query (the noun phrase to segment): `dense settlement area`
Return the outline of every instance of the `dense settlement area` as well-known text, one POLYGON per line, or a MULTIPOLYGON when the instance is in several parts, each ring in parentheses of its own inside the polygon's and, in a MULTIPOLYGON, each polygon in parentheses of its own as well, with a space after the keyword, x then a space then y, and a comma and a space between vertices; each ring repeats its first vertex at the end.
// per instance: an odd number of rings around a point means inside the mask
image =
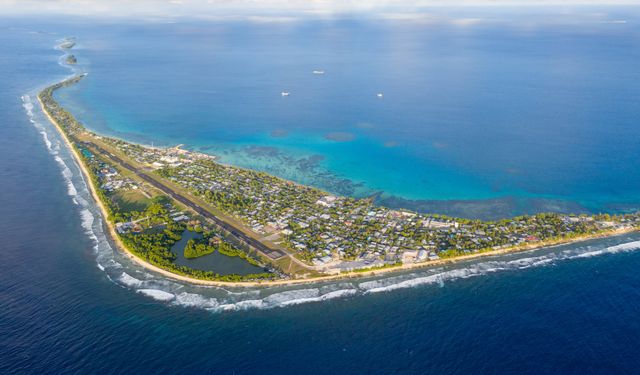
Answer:
POLYGON ((612 216, 607 214, 598 216, 547 214, 524 216, 493 222, 459 219, 389 209, 374 205, 369 199, 358 199, 336 196, 263 173, 224 165, 205 155, 180 149, 159 149, 140 146, 110 138, 110 143, 137 162, 156 168, 156 173, 179 184, 217 208, 242 221, 252 231, 282 246, 302 260, 325 272, 332 272, 427 261, 539 242, 573 238, 606 230, 630 228, 640 223, 639 215, 612 216))

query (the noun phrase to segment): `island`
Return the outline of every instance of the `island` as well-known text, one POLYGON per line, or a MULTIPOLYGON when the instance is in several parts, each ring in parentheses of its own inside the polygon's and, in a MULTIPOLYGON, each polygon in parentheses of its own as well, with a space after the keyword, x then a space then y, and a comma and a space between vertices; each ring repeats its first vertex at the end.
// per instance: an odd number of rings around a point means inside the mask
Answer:
POLYGON ((74 47, 76 43, 75 42, 73 38, 65 38, 58 46, 59 48, 64 50, 68 50, 74 47))
POLYGON ((87 178, 90 189, 105 218, 109 233, 117 248, 145 267, 177 279, 200 284, 246 286, 302 283, 391 272, 418 267, 440 265, 450 262, 619 234, 640 229, 640 213, 584 215, 543 213, 493 221, 485 221, 417 213, 406 210, 395 210, 374 204, 372 200, 339 196, 264 173, 222 164, 213 156, 176 147, 165 148, 145 146, 97 134, 89 130, 55 100, 54 93, 83 79, 86 75, 78 75, 48 87, 39 93, 38 99, 45 113, 61 134, 87 178), (175 264, 176 254, 170 250, 186 231, 199 233, 200 237, 188 241, 184 251, 184 258, 204 257, 214 252, 240 258, 265 271, 246 275, 217 273, 175 264))

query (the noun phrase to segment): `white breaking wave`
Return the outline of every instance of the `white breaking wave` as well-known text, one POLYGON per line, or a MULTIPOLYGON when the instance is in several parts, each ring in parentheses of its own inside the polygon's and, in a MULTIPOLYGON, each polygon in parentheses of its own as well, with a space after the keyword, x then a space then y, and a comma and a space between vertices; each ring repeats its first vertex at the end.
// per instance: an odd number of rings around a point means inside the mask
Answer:
POLYGON ((301 289, 286 291, 278 293, 273 294, 267 297, 262 300, 267 306, 278 306, 278 305, 290 303, 297 300, 305 300, 311 298, 316 298, 319 294, 319 290, 315 288, 311 289, 301 289))
POLYGON ((588 258, 608 254, 614 254, 623 252, 627 252, 634 251, 640 249, 640 241, 636 241, 613 246, 604 249, 591 251, 583 253, 577 254, 574 258, 588 258))
POLYGON ((318 302, 325 301, 337 298, 343 298, 348 296, 352 296, 358 293, 358 290, 354 288, 350 289, 338 290, 324 294, 313 297, 305 297, 288 300, 283 301, 278 304, 279 307, 294 305, 313 302, 318 302))
POLYGON ((32 102, 30 96, 25 94, 21 98, 23 102, 23 107, 24 107, 26 111, 28 116, 31 117, 33 116, 33 109, 34 107, 32 102))
MULTIPOLYGON (((464 268, 462 269, 456 269, 439 273, 437 274, 413 278, 394 283, 387 280, 378 280, 359 284, 358 287, 366 293, 375 293, 413 287, 421 285, 434 284, 442 285, 443 282, 447 280, 467 278, 481 273, 480 268, 464 268)), ((493 272, 488 270, 487 270, 487 272, 493 272)))
POLYGON ((211 311, 237 311, 253 309, 260 309, 265 307, 262 300, 246 300, 235 303, 225 304, 220 305, 218 309, 214 309, 211 311))
POLYGON ((143 282, 139 279, 135 278, 125 272, 124 271, 118 280, 124 284, 124 285, 132 287, 141 286, 143 282))
POLYGON ((73 197, 78 203, 79 204, 84 207, 89 206, 90 204, 89 202, 80 196, 73 197))
POLYGON ((61 173, 67 184, 67 189, 68 195, 74 197, 78 195, 77 190, 73 183, 72 177, 74 176, 70 169, 64 161, 60 156, 56 154, 54 158, 56 162, 60 165, 61 169, 61 173))
POLYGON ((46 146, 50 153, 55 154, 55 150, 52 143, 49 139, 48 135, 43 126, 36 120, 34 112, 33 113, 34 106, 31 99, 31 95, 26 94, 21 97, 23 103, 23 107, 27 114, 29 121, 34 125, 41 135, 46 146))
POLYGON ((229 290, 224 288, 220 288, 218 289, 222 290, 227 294, 231 296, 248 296, 259 297, 260 293, 260 290, 254 289, 244 290, 239 292, 232 289, 229 290))
POLYGON ((143 294, 152 298, 159 301, 170 301, 174 299, 175 295, 171 293, 156 289, 139 289, 135 291, 142 294, 143 294))
POLYGON ((210 298, 199 294, 183 292, 176 295, 175 298, 174 304, 186 307, 194 307, 206 309, 214 309, 219 307, 219 304, 216 298, 210 298))
POLYGON ((323 294, 320 293, 320 289, 315 288, 307 289, 290 290, 272 294, 261 299, 250 299, 233 302, 227 301, 220 302, 214 298, 205 299, 204 297, 198 298, 193 297, 193 294, 189 294, 189 299, 183 301, 179 295, 173 303, 179 305, 203 308, 212 311, 239 311, 253 309, 271 309, 313 302, 319 302, 339 298, 356 295, 359 291, 353 287, 352 288, 336 290, 323 294))
POLYGON ((70 180, 73 176, 73 174, 66 164, 58 154, 54 158, 62 168, 62 174, 64 178, 70 181, 70 180))
MULTIPOLYGON (((80 213, 81 217, 81 223, 82 227, 86 230, 87 233, 92 234, 93 234, 92 227, 92 225, 94 221, 94 217, 92 213, 87 209, 83 209, 80 213)), ((94 236, 90 238, 94 239, 95 238, 97 240, 94 235, 94 236)))
POLYGON ((33 110, 34 108, 30 95, 26 94, 21 97, 23 101, 23 105, 30 121, 42 136, 44 142, 51 155, 54 155, 54 160, 61 166, 61 173, 67 184, 67 191, 69 196, 75 197, 78 193, 76 188, 73 183, 72 179, 74 175, 67 165, 58 153, 59 145, 59 141, 55 146, 50 139, 46 129, 37 119, 33 110))
POLYGON ((68 195, 73 197, 77 195, 78 195, 78 193, 72 181, 67 181, 67 193, 68 195))
POLYGON ((91 198, 85 182, 78 170, 74 173, 71 169, 70 165, 77 167, 68 150, 64 154, 60 152, 61 141, 56 130, 41 111, 39 107, 35 108, 31 97, 37 94, 26 94, 22 96, 23 106, 30 122, 42 136, 43 141, 49 152, 54 158, 60 169, 61 174, 67 186, 67 192, 75 206, 78 206, 81 225, 88 237, 93 243, 94 252, 98 255, 96 259, 97 267, 101 270, 116 269, 122 266, 113 260, 113 251, 102 231, 101 221, 96 219, 97 208, 90 202, 91 198))
POLYGON ((556 264, 559 261, 591 257, 617 253, 635 251, 640 249, 640 241, 634 241, 632 242, 606 247, 602 249, 592 250, 590 247, 566 250, 560 253, 551 253, 539 256, 522 258, 506 261, 486 261, 471 265, 465 268, 454 269, 440 272, 433 274, 424 276, 407 278, 403 276, 359 283, 358 288, 365 293, 372 293, 385 292, 394 290, 414 287, 422 285, 435 284, 442 285, 447 281, 485 275, 500 271, 519 270, 556 264))
POLYGON ((212 307, 202 306, 207 309, 214 311, 236 311, 252 309, 269 309, 296 305, 313 302, 318 302, 350 296, 358 294, 358 290, 354 288, 336 290, 321 295, 318 289, 314 289, 292 290, 273 294, 262 299, 253 299, 240 301, 233 303, 225 303, 212 307))

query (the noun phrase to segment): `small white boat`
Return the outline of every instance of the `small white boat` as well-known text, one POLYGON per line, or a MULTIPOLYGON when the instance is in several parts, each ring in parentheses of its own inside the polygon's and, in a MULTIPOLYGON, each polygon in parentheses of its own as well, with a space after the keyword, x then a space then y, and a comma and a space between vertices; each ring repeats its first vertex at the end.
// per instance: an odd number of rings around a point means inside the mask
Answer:
POLYGON ((285 97, 290 95, 291 94, 287 91, 283 91, 282 93, 281 91, 281 96, 285 97))
POLYGON ((377 97, 380 98, 384 97, 383 96, 383 93, 379 92, 381 93, 377 93, 377 97))
POLYGON ((326 74, 325 73, 325 71, 323 70, 313 70, 313 74, 320 75, 326 74))

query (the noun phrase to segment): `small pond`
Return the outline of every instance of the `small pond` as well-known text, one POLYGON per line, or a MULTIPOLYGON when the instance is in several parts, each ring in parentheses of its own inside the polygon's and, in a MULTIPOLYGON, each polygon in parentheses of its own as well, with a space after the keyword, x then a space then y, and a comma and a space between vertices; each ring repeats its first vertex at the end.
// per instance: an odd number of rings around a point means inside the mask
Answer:
POLYGON ((203 236, 199 233, 188 231, 184 231, 181 240, 174 244, 171 250, 177 257, 174 263, 178 265, 190 267, 189 268, 206 271, 212 271, 221 275, 237 274, 242 275, 261 273, 266 271, 260 267, 255 266, 238 257, 232 257, 215 252, 198 258, 188 259, 184 257, 184 249, 189 239, 197 239, 203 236))

